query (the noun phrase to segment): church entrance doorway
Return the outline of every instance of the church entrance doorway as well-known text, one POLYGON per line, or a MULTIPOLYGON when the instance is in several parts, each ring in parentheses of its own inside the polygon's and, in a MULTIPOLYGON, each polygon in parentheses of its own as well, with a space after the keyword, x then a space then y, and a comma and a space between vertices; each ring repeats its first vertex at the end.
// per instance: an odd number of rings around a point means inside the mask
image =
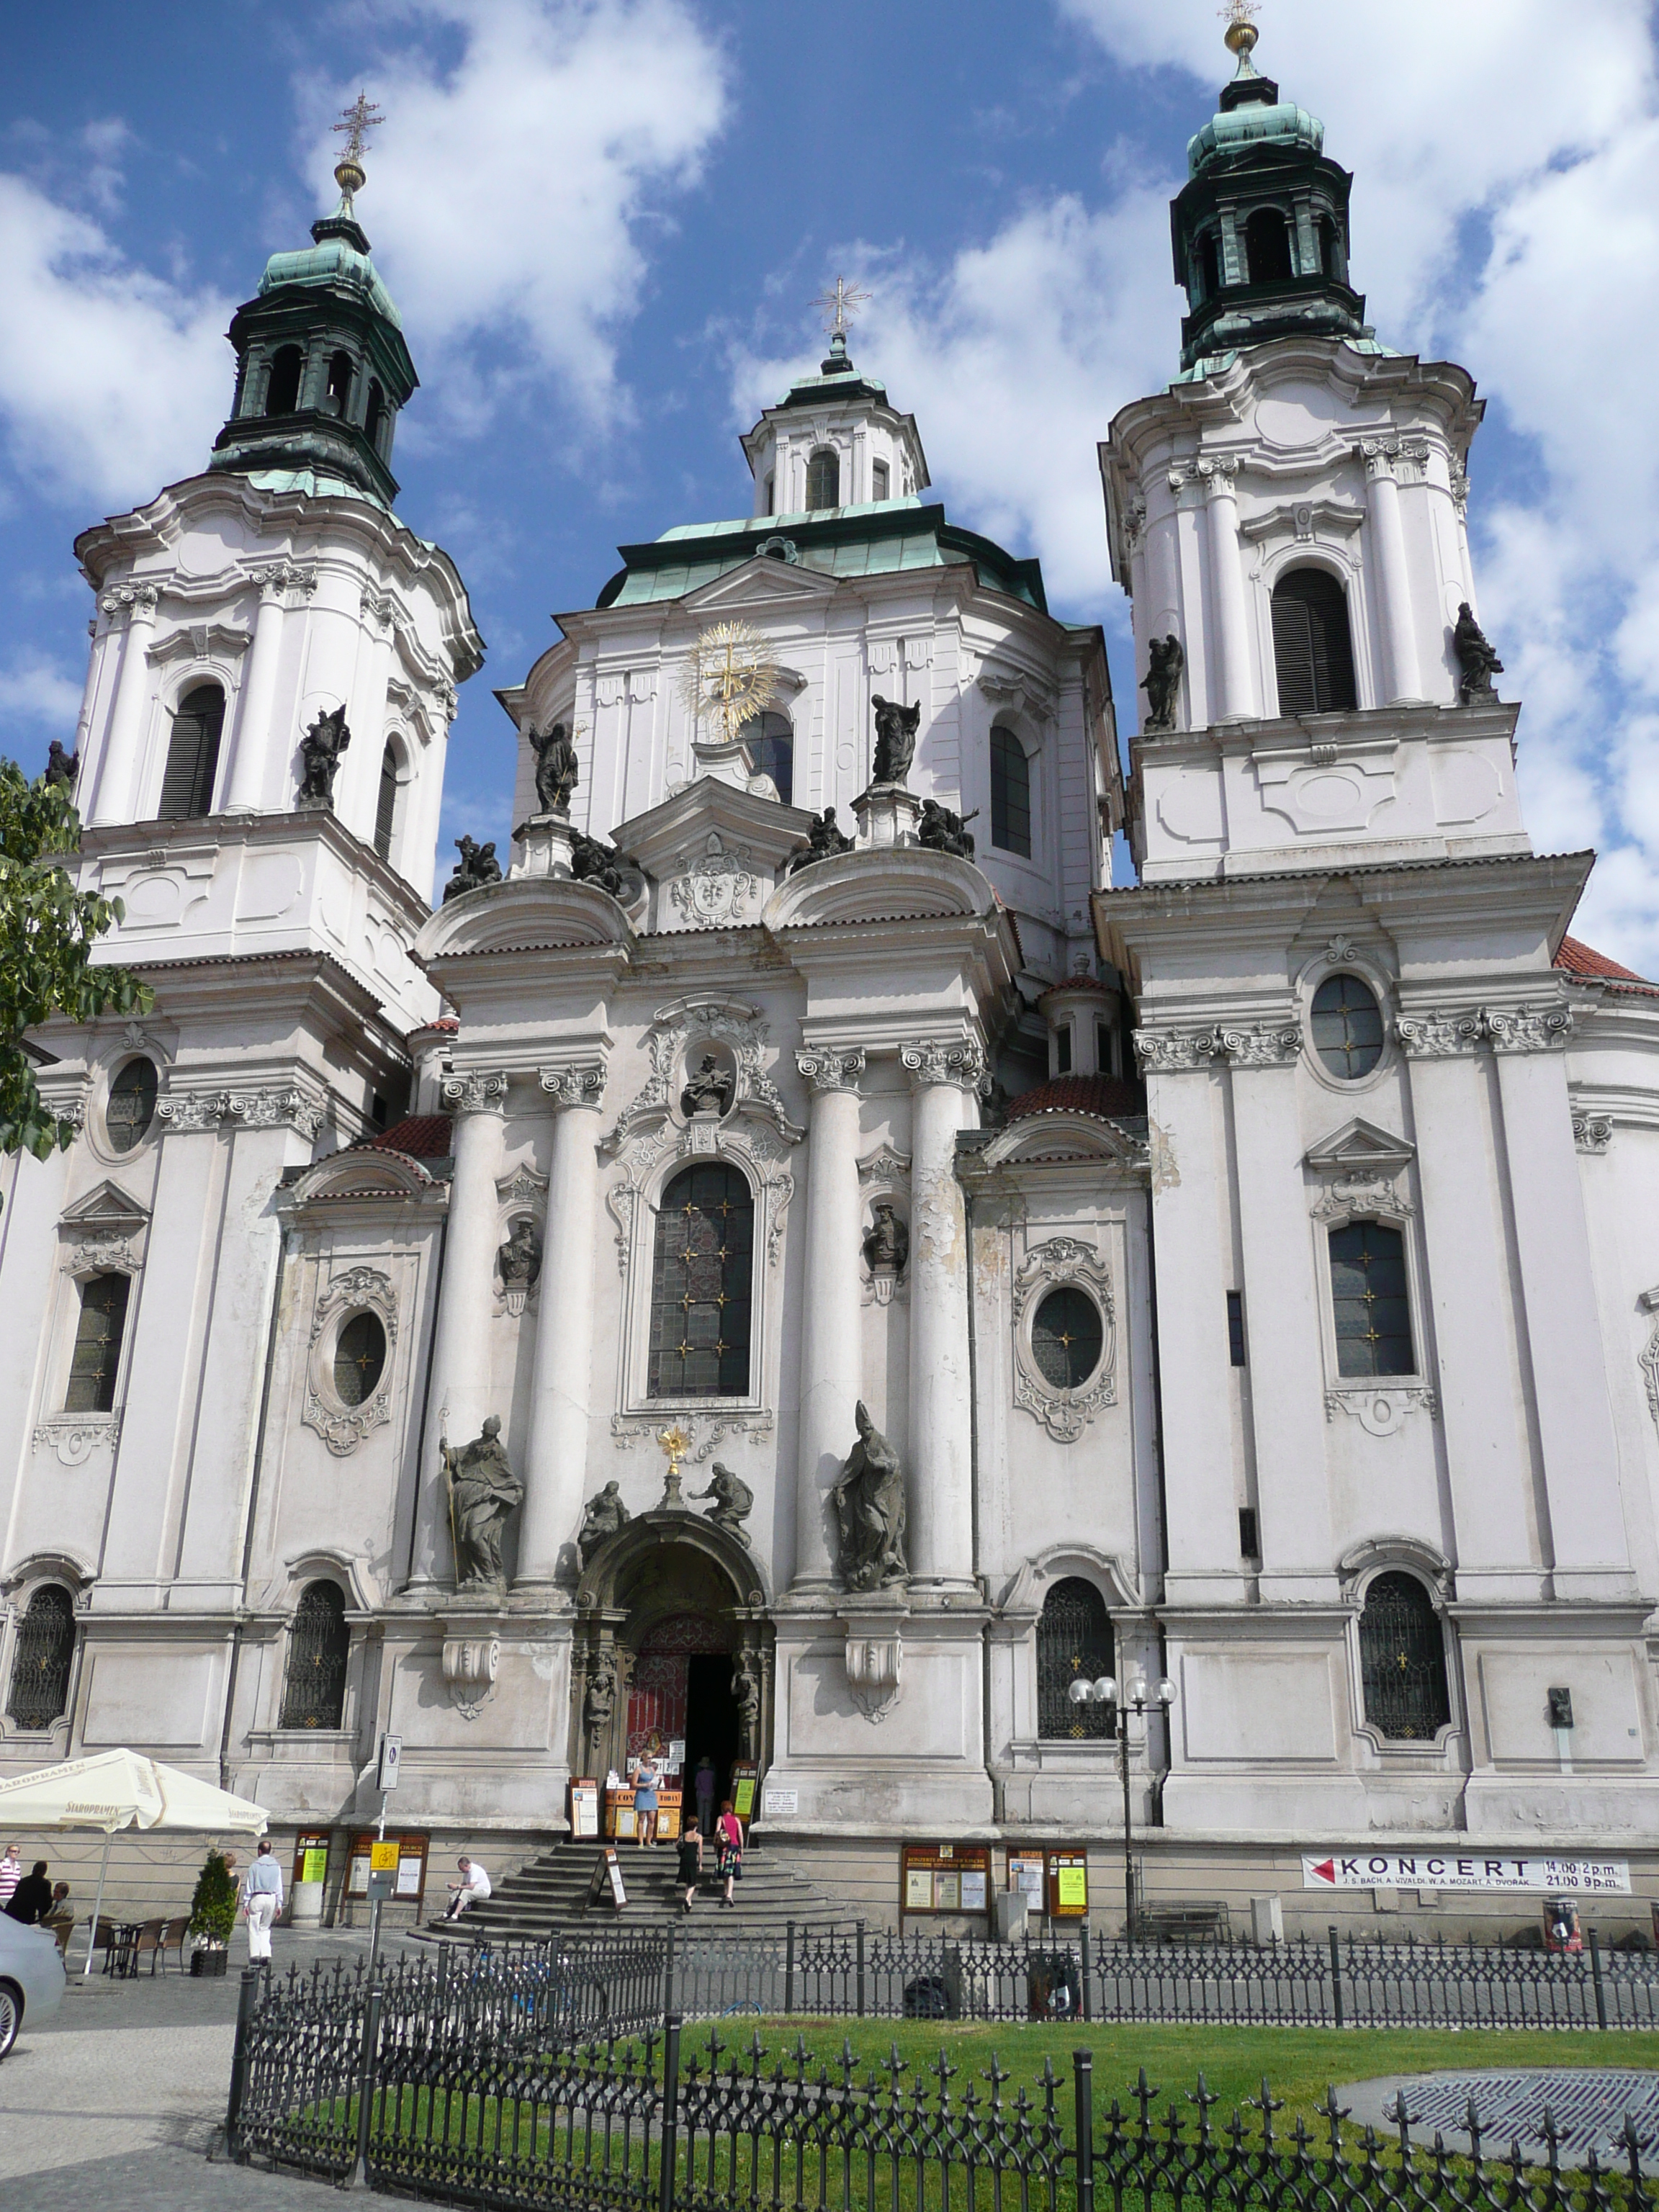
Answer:
POLYGON ((678 1778, 684 1792, 686 1812, 694 1808, 694 1778, 700 1761, 707 1756, 716 1772, 716 1801, 730 1794, 732 1766, 739 1755, 739 1712, 733 1683, 732 1624, 701 1613, 680 1613, 656 1622, 646 1632, 633 1666, 629 1693, 626 1750, 629 1765, 647 1753, 668 1758, 676 1741, 684 1744, 684 1762, 678 1778))

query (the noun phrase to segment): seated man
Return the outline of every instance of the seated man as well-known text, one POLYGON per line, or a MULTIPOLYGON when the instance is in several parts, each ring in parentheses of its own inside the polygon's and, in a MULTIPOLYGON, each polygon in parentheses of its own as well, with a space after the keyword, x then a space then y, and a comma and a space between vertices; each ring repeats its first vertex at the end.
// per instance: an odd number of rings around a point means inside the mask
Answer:
POLYGON ((463 1856, 457 1860, 461 1881, 450 1882, 451 1900, 445 1916, 446 1919, 455 1920, 471 1906, 486 1899, 491 1895, 491 1884, 486 1870, 480 1863, 463 1856))
POLYGON ((39 1925, 52 1907, 52 1890, 48 1878, 48 1862, 33 1862, 32 1872, 20 1880, 4 1909, 9 1916, 26 1925, 39 1925))

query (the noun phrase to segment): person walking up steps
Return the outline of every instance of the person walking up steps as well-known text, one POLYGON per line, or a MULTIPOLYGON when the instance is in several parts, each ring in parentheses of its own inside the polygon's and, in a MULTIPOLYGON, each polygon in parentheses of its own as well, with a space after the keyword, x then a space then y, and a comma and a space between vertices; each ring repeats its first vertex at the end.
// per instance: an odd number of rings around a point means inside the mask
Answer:
POLYGON ((681 1835, 678 1844, 678 1880, 684 1890, 684 1910, 689 1914, 692 1910, 700 1881, 702 1864, 702 1837, 695 1815, 681 1835))
POLYGON ((283 1905, 283 1887, 281 1869, 268 1839, 261 1839, 243 1884, 243 1911, 248 1929, 249 1962, 269 1961, 272 1956, 270 1929, 283 1905))
POLYGON ((743 1826, 734 1812, 732 1800, 723 1800, 716 1829, 717 1848, 717 1872, 725 1881, 725 1893, 721 1900, 722 1907, 735 1907, 733 1884, 741 1878, 744 1842, 743 1826))

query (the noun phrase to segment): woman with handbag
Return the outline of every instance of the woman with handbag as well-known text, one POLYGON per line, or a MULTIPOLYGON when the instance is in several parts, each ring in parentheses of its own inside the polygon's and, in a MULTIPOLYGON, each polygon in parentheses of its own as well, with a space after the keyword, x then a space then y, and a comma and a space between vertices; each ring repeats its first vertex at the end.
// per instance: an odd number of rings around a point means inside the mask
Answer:
POLYGON ((732 1800, 722 1801, 720 1814, 716 1824, 717 1874, 725 1881, 725 1893, 721 1902, 723 1907, 734 1907, 733 1884, 741 1878, 744 1843, 742 1823, 735 1814, 732 1800))

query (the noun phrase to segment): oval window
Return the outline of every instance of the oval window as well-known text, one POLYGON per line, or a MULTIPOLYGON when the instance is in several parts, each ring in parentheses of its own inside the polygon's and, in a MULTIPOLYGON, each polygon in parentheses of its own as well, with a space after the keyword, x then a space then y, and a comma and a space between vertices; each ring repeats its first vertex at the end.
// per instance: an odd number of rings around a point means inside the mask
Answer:
POLYGON ((1099 1363, 1103 1346, 1103 1327, 1098 1309, 1086 1294, 1072 1285, 1051 1291, 1038 1307, 1032 1327, 1032 1352, 1041 1375, 1054 1389, 1074 1389, 1085 1383, 1099 1363))
POLYGON ((345 1323, 337 1339, 333 1364, 333 1378, 339 1398, 349 1407, 361 1405, 373 1394, 384 1370, 387 1343, 382 1322, 372 1313, 360 1312, 345 1323))
POLYGON ((1328 1071, 1342 1080, 1355 1080, 1370 1073, 1380 1062, 1383 1044, 1383 1023, 1378 1002, 1367 984, 1355 975, 1340 974, 1327 977, 1317 988, 1312 1003, 1312 1035, 1315 1048, 1328 1071))
POLYGON ((144 1057, 131 1059, 120 1068, 111 1085, 105 1117, 110 1145, 115 1152, 125 1153, 136 1147, 148 1130, 154 1117, 158 1090, 157 1072, 153 1063, 144 1057))

